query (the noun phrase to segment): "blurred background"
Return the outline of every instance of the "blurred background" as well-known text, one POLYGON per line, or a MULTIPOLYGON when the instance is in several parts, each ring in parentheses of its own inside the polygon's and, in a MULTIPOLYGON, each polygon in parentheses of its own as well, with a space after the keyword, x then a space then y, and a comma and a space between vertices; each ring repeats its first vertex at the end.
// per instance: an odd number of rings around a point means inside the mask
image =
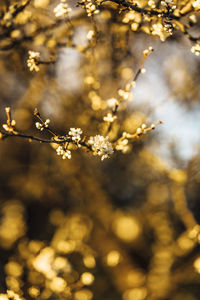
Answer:
MULTIPOLYGON (((165 123, 134 142, 125 153, 117 152, 103 162, 81 149, 72 152, 72 160, 62 160, 51 145, 37 143, 15 138, 6 139, 0 143, 0 290, 0 299, 4 300, 8 289, 9 299, 142 300, 198 300, 200 291, 200 225, 200 207, 199 203, 200 183, 200 158, 199 154, 200 140, 200 59, 190 51, 191 43, 177 31, 163 43, 157 35, 152 36, 140 31, 143 20, 136 14, 132 20, 132 26, 116 11, 115 6, 105 6, 95 18, 99 37, 95 45, 88 46, 87 32, 94 29, 94 24, 74 2, 68 2, 71 9, 70 20, 57 20, 52 12, 58 1, 34 0, 14 18, 10 27, 1 27, 0 56, 0 125, 6 122, 4 107, 10 106, 18 129, 25 133, 49 138, 48 134, 36 130, 33 112, 36 106, 44 119, 50 118, 52 127, 59 135, 65 135, 71 127, 80 127, 86 136, 105 133, 105 125, 102 121, 107 108, 105 104, 108 99, 118 96, 116 91, 132 79, 138 68, 144 49, 152 46, 154 51, 145 62, 146 73, 140 75, 132 92, 132 100, 122 104, 109 137, 114 140, 123 130, 132 133, 143 123, 150 124, 161 120, 165 123), (30 72, 26 64, 29 50, 39 51, 44 62, 56 57, 55 64, 41 64, 39 72, 30 72)), ((198 21, 193 31, 197 36, 199 25, 198 21)), ((2 12, 9 3, 2 1, 2 12)))

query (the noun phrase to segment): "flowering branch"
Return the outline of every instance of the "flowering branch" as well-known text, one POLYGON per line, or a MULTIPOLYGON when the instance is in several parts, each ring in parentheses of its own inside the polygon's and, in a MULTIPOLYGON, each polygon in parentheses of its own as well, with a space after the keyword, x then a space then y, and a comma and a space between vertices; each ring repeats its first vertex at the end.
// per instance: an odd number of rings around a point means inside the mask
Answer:
POLYGON ((130 98, 130 96, 131 88, 135 88, 136 84, 136 81, 141 73, 145 73, 146 71, 147 70, 143 68, 144 63, 147 57, 153 52, 153 48, 152 47, 148 47, 150 48, 143 51, 143 56, 141 60, 140 64, 137 71, 134 76, 134 77, 131 82, 126 85, 124 90, 120 89, 118 91, 119 98, 117 99, 113 98, 108 100, 108 106, 112 107, 112 112, 110 112, 102 119, 107 122, 108 122, 108 126, 106 134, 108 135, 110 132, 112 128, 113 123, 117 118, 117 113, 121 102, 126 101, 130 98))
POLYGON ((102 160, 109 157, 115 150, 120 150, 123 152, 125 152, 124 146, 127 146, 128 140, 132 140, 139 137, 143 134, 154 129, 157 125, 163 123, 160 121, 155 124, 153 124, 149 127, 143 124, 134 134, 130 134, 125 132, 118 140, 114 142, 110 142, 108 136, 105 137, 100 135, 92 136, 88 139, 85 137, 87 136, 81 137, 83 131, 79 128, 71 128, 66 136, 61 136, 57 134, 51 129, 49 127, 50 120, 48 118, 45 122, 42 118, 37 109, 35 109, 34 114, 40 121, 35 123, 36 128, 41 131, 46 130, 52 135, 52 139, 45 139, 31 135, 25 134, 18 131, 15 127, 16 121, 12 119, 10 107, 6 107, 5 109, 7 117, 7 123, 2 125, 4 131, 0 130, 0 141, 10 137, 17 137, 26 139, 30 142, 35 141, 42 143, 55 144, 56 148, 57 155, 62 156, 63 159, 71 159, 71 150, 69 150, 70 143, 78 148, 83 148, 90 151, 96 156, 100 156, 102 160))
MULTIPOLYGON (((152 8, 152 10, 139 7, 137 4, 134 4, 128 1, 122 0, 112 0, 110 1, 119 4, 120 6, 124 6, 126 8, 131 9, 136 12, 148 15, 149 16, 155 16, 170 17, 172 19, 179 19, 179 17, 173 14, 171 11, 167 12, 160 10, 157 9, 153 10, 152 8)), ((103 0, 102 3, 109 1, 111 0, 103 0)))

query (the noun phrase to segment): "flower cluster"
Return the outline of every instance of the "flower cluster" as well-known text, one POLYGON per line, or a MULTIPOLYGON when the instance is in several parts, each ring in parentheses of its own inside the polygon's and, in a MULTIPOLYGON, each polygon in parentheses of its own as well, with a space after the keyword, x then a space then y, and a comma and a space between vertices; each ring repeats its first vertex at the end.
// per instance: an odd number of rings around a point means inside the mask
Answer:
POLYGON ((193 6, 195 10, 200 10, 200 0, 196 0, 192 2, 192 6, 193 6))
POLYGON ((103 119, 105 122, 109 122, 111 123, 118 117, 116 116, 115 116, 110 113, 109 112, 106 116, 105 115, 103 119))
POLYGON ((157 8, 156 7, 155 1, 151 0, 149 0, 148 3, 149 6, 153 9, 157 8))
POLYGON ((169 7, 173 10, 176 9, 176 4, 175 6, 173 0, 163 0, 165 1, 162 0, 161 3, 162 6, 166 7, 170 8, 169 7))
POLYGON ((36 122, 35 124, 36 128, 42 131, 45 129, 43 128, 48 128, 49 126, 50 120, 49 119, 45 119, 47 120, 43 123, 45 124, 39 123, 41 122, 36 122))
POLYGON ((138 129, 134 132, 136 133, 131 134, 127 132, 123 132, 121 137, 116 141, 115 145, 115 149, 124 153, 126 153, 130 150, 130 146, 129 141, 133 140, 140 137, 148 132, 152 130, 154 130, 157 125, 162 124, 162 121, 158 121, 156 124, 152 124, 148 127, 144 122, 140 127, 136 128, 138 129))
MULTIPOLYGON (((137 133, 139 134, 144 132, 144 131, 147 127, 147 125, 146 124, 142 124, 141 127, 137 128, 137 133)), ((151 126, 153 130, 155 127, 155 125, 153 124, 151 126)))
POLYGON ((88 16, 89 17, 90 17, 94 14, 98 14, 99 12, 99 11, 96 6, 92 1, 93 0, 85 0, 87 1, 82 1, 81 4, 83 4, 86 10, 86 12, 88 16))
POLYGON ((117 99, 115 98, 111 98, 107 100, 107 103, 108 107, 112 108, 114 110, 116 106, 119 106, 119 103, 117 99))
POLYGON ((125 89, 120 89, 118 90, 118 94, 120 98, 120 101, 130 101, 132 97, 132 94, 130 92, 131 88, 135 88, 136 87, 136 83, 133 79, 133 81, 127 84, 126 83, 125 89))
POLYGON ((199 56, 200 54, 200 41, 198 42, 191 48, 191 52, 195 54, 197 56, 199 56))
POLYGON ((67 2, 66 4, 66 0, 61 0, 61 2, 54 8, 54 12, 56 17, 60 17, 66 15, 70 12, 71 12, 71 8, 69 8, 67 2))
POLYGON ((81 140, 81 136, 82 132, 81 128, 70 128, 70 130, 68 134, 70 135, 68 136, 71 136, 73 141, 78 142, 81 140))
POLYGON ((96 136, 90 138, 88 142, 88 144, 92 146, 92 150, 94 151, 94 155, 96 155, 101 156, 101 160, 104 160, 105 158, 109 158, 109 154, 110 155, 114 152, 111 143, 109 142, 109 138, 108 136, 104 137, 100 135, 96 135, 96 136))
POLYGON ((2 127, 3 127, 5 131, 9 132, 13 132, 13 128, 16 124, 16 121, 14 120, 12 120, 10 125, 12 126, 10 126, 7 124, 3 124, 2 127))
POLYGON ((40 53, 38 52, 32 51, 27 52, 29 53, 29 56, 27 62, 27 66, 29 67, 30 71, 34 71, 38 72, 39 71, 39 67, 38 65, 40 57, 40 53))
POLYGON ((168 28, 160 23, 154 23, 152 26, 152 35, 156 35, 160 37, 160 40, 164 42, 172 33, 168 28))
POLYGON ((0 299, 5 300, 13 299, 16 300, 21 300, 22 298, 16 293, 12 290, 7 290, 7 294, 3 295, 1 293, 1 298, 0 299))
POLYGON ((66 149, 62 146, 58 146, 57 150, 56 148, 57 155, 62 156, 62 159, 67 159, 65 158, 71 159, 71 151, 66 149))
POLYGON ((129 151, 130 147, 128 144, 129 140, 128 142, 128 139, 124 138, 125 139, 119 139, 119 140, 116 146, 116 150, 121 151, 123 152, 121 153, 127 153, 129 151))
POLYGON ((138 29, 139 25, 140 24, 142 19, 140 14, 134 11, 130 11, 126 12, 122 21, 123 23, 127 24, 129 23, 131 27, 132 32, 133 31, 136 31, 138 29))
POLYGON ((131 99, 131 95, 130 92, 122 89, 120 89, 119 88, 118 93, 123 102, 123 100, 130 100, 131 99))

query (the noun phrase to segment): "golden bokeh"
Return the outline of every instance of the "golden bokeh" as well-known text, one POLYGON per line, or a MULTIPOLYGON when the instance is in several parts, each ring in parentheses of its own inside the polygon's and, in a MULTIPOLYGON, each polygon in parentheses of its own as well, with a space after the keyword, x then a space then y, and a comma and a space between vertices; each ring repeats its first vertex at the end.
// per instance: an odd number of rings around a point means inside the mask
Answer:
POLYGON ((199 202, 200 182, 200 107, 199 103, 200 87, 199 59, 200 55, 199 23, 200 0, 133 0, 0 0, 0 220, 0 300, 200 300, 200 206, 199 202))
POLYGON ((120 216, 115 219, 114 220, 112 225, 114 233, 121 239, 126 242, 131 242, 136 239, 139 235, 141 230, 140 224, 138 222, 134 217, 128 216, 120 216))

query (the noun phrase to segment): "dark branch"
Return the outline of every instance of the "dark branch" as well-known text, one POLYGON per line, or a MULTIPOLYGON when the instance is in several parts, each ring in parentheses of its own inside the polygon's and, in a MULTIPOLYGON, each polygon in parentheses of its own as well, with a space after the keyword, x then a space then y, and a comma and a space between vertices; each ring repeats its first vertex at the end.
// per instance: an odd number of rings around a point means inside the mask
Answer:
MULTIPOLYGON (((56 137, 56 140, 54 137, 51 139, 45 139, 34 136, 21 133, 18 132, 15 134, 11 132, 7 132, 3 131, 0 130, 1 138, 3 140, 10 137, 17 137, 27 139, 30 141, 34 140, 41 143, 48 143, 48 144, 52 143, 57 144, 72 143, 76 145, 78 144, 76 143, 74 142, 71 137, 60 136, 56 137)), ((79 141, 78 143, 79 144, 84 147, 85 147, 90 150, 91 150, 91 146, 87 144, 83 141, 79 141)))
POLYGON ((116 3, 127 8, 130 8, 135 11, 141 13, 151 16, 159 16, 171 18, 172 19, 177 20, 181 17, 176 16, 172 13, 168 12, 164 12, 160 10, 151 10, 139 7, 136 5, 124 0, 105 0, 102 2, 106 2, 108 1, 116 3))

